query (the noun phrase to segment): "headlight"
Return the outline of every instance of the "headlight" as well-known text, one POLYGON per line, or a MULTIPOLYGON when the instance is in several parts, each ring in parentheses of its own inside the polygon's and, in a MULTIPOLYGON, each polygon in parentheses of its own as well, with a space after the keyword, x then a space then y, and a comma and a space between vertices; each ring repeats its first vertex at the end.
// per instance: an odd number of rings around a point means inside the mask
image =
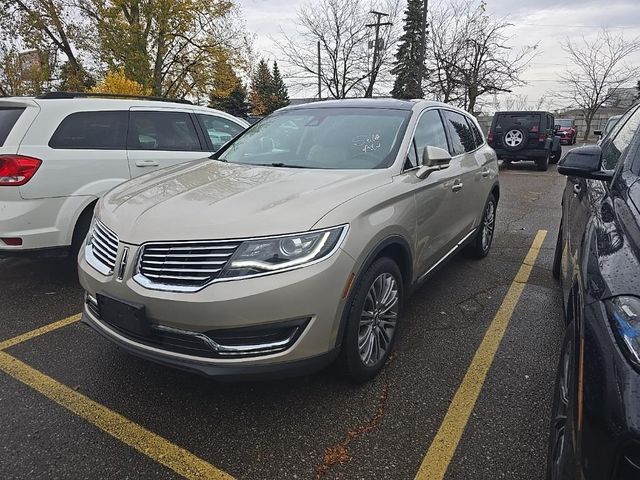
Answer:
POLYGON ((329 229, 313 231, 305 233, 245 241, 237 249, 218 278, 248 277, 288 270, 305 266, 324 260, 334 253, 340 245, 346 234, 348 226, 345 225, 329 229))
POLYGON ((640 367, 640 299, 636 297, 626 296, 621 296, 610 299, 605 302, 613 327, 631 361, 640 367))

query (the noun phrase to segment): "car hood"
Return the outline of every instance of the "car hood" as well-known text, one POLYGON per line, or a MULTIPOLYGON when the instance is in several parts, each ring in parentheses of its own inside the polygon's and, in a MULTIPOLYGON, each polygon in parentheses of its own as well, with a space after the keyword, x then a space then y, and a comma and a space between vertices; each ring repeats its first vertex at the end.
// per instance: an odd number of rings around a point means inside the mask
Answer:
POLYGON ((391 176, 387 170, 336 170, 298 169, 231 164, 213 160, 207 160, 165 169, 127 182, 110 191, 99 204, 97 214, 103 223, 116 232, 122 241, 135 244, 156 240, 187 240, 235 238, 281 234, 308 230, 332 209, 354 197, 391 181, 391 176))

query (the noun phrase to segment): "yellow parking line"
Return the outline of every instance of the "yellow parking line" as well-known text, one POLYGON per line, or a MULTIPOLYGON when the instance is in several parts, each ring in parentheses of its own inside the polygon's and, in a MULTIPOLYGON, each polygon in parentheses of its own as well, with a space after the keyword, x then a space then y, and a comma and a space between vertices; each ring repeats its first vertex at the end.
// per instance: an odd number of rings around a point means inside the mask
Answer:
POLYGON ((451 403, 442 423, 423 460, 416 476, 416 480, 438 480, 443 479, 455 452, 485 381, 486 377, 514 311, 530 275, 547 232, 546 230, 539 230, 530 249, 527 254, 502 303, 492 321, 451 403))
POLYGON ((82 314, 77 314, 59 321, 52 323, 28 332, 24 334, 11 338, 0 343, 0 351, 4 350, 8 348, 36 337, 66 326, 74 323, 80 320, 82 314))
POLYGON ((117 413, 62 384, 4 352, 0 352, 0 370, 28 386, 122 442, 130 446, 159 463, 171 469, 180 475, 188 479, 229 480, 233 478, 228 474, 163 438, 140 426, 117 413))

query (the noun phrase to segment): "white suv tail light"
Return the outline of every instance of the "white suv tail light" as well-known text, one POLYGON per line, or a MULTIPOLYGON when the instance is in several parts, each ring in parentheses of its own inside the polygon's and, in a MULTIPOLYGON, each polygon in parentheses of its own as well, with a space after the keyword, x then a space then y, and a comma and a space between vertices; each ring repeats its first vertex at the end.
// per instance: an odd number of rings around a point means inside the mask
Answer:
POLYGON ((26 184, 33 176, 41 165, 42 161, 36 158, 19 155, 9 154, 2 154, 0 157, 0 186, 20 186, 26 184))

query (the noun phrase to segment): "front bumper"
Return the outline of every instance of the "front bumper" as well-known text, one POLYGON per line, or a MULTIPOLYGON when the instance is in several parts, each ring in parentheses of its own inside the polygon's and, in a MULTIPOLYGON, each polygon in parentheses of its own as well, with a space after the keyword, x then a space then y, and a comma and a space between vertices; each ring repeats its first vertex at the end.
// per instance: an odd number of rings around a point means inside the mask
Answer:
MULTIPOLYGON (((85 305, 83 321, 107 338, 133 354, 164 364, 213 376, 239 376, 300 374, 322 367, 333 359, 339 346, 338 334, 345 302, 343 291, 354 267, 354 260, 339 248, 329 259, 307 267, 262 277, 214 283, 197 292, 187 293, 151 290, 141 286, 132 279, 136 262, 129 262, 120 281, 116 275, 103 275, 88 264, 81 253, 79 259, 79 279, 87 294, 94 297, 98 294, 107 295, 132 304, 144 305, 146 317, 155 326, 193 333, 211 332, 252 327, 268 328, 289 320, 303 318, 308 319, 303 330, 292 345, 285 350, 275 353, 230 358, 217 356, 207 357, 191 355, 139 341, 100 319, 95 311, 85 305)), ((126 245, 130 249, 129 258, 137 258, 138 246, 126 245)), ((121 244, 116 263, 120 261, 125 246, 121 244)))

